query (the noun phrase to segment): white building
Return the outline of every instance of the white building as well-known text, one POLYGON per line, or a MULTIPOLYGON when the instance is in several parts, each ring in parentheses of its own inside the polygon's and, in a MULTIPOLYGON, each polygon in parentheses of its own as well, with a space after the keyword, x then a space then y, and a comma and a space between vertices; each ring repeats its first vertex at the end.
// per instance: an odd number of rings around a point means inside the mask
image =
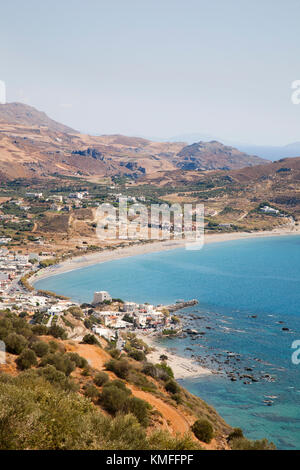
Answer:
POLYGON ((92 329, 93 332, 101 337, 102 337, 108 340, 109 341, 115 339, 115 332, 114 332, 109 329, 101 327, 95 326, 92 329))
POLYGON ((279 210, 273 208, 269 206, 265 206, 260 209, 261 211, 262 212, 272 214, 279 214, 279 210))
POLYGON ((126 312, 133 312, 137 310, 138 309, 138 305, 136 303, 132 302, 124 302, 123 307, 123 311, 126 312))
POLYGON ((112 299, 110 295, 107 291, 100 291, 94 293, 94 298, 92 304, 95 305, 99 303, 103 303, 105 301, 111 301, 112 299))
POLYGON ((43 193, 37 193, 31 192, 27 192, 26 195, 27 198, 41 198, 43 197, 43 193))
POLYGON ((74 193, 70 193, 69 196, 70 199, 79 199, 79 200, 83 199, 84 195, 84 193, 76 192, 74 193))

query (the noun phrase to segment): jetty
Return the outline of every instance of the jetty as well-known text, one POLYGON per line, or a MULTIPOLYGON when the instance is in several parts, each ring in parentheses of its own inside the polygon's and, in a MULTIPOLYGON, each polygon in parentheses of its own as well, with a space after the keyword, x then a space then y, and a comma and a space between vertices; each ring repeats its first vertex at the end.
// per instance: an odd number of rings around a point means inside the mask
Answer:
POLYGON ((198 304, 198 300, 194 299, 193 300, 185 301, 178 301, 174 304, 173 304, 166 306, 164 307, 170 311, 168 312, 174 312, 181 309, 192 306, 198 304))

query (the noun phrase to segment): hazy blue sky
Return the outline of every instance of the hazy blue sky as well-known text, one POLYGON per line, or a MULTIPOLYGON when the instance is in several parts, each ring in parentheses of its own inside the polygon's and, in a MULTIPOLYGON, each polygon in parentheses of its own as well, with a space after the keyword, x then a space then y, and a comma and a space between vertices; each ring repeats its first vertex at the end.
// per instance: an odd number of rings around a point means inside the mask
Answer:
POLYGON ((291 82, 300 78, 300 0, 61 0, 11 0, 1 3, 0 28, 0 78, 7 83, 7 101, 23 101, 45 111, 52 117, 77 129, 93 133, 118 133, 164 137, 193 132, 202 132, 241 142, 279 144, 300 140, 300 107, 291 103, 291 82))

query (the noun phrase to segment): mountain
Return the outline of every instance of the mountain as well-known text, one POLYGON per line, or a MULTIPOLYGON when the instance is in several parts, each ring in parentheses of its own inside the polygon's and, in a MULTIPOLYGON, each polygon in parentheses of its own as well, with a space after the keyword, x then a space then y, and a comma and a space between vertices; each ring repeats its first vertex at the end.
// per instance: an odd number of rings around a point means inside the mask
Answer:
MULTIPOLYGON (((283 158, 296 157, 300 156, 300 142, 296 142, 281 146, 263 145, 257 145, 238 142, 232 141, 208 134, 204 133, 188 133, 179 135, 166 139, 161 139, 171 142, 183 141, 190 145, 199 141, 203 141, 207 142, 213 140, 220 141, 225 144, 236 148, 242 152, 252 155, 256 155, 264 159, 275 161, 283 158)), ((152 140, 158 140, 157 138, 152 140)))
POLYGON ((171 172, 177 169, 194 169, 198 170, 227 169, 241 168, 245 166, 265 163, 262 159, 248 155, 237 150, 214 141, 206 143, 202 142, 189 146, 182 142, 156 142, 142 138, 119 135, 111 135, 93 136, 82 134, 49 118, 45 113, 41 112, 30 106, 19 103, 0 105, 0 180, 21 178, 48 177, 52 175, 79 176, 88 178, 118 175, 127 175, 136 178, 142 177, 146 174, 151 176, 165 172, 171 172))
POLYGON ((240 168, 248 166, 260 165, 267 162, 259 157, 246 154, 241 152, 235 148, 223 145, 223 144, 217 141, 205 142, 200 141, 200 142, 184 147, 178 154, 177 166, 184 170, 204 170, 227 169, 225 170, 240 168))
POLYGON ((33 107, 26 105, 22 103, 9 103, 5 104, 0 104, 0 127, 2 123, 7 124, 18 125, 28 127, 48 128, 51 132, 71 133, 73 134, 77 132, 70 128, 51 119, 43 112, 39 111, 33 107))

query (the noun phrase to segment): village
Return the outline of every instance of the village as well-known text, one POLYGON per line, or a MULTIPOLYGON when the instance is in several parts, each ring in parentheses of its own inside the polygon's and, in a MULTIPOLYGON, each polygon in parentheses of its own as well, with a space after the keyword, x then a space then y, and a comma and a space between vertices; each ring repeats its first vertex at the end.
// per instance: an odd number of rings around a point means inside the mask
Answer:
MULTIPOLYGON (((22 282, 23 278, 29 277, 40 270, 39 258, 36 254, 26 255, 9 252, 6 248, 1 248, 0 253, 0 310, 5 311, 9 310, 21 316, 29 318, 30 323, 40 323, 48 327, 54 324, 74 306, 82 312, 82 320, 89 320, 86 324, 96 337, 102 337, 110 341, 118 337, 117 331, 139 331, 156 332, 162 334, 176 334, 179 330, 179 321, 176 315, 171 314, 167 307, 162 305, 155 306, 147 303, 141 304, 129 301, 124 301, 120 299, 113 299, 109 293, 105 291, 94 292, 94 297, 90 303, 80 305, 76 302, 50 292, 38 291, 31 287, 30 291, 22 282)), ((170 311, 176 310, 176 306, 170 306, 170 311)), ((181 304, 177 303, 180 309, 181 304)))

